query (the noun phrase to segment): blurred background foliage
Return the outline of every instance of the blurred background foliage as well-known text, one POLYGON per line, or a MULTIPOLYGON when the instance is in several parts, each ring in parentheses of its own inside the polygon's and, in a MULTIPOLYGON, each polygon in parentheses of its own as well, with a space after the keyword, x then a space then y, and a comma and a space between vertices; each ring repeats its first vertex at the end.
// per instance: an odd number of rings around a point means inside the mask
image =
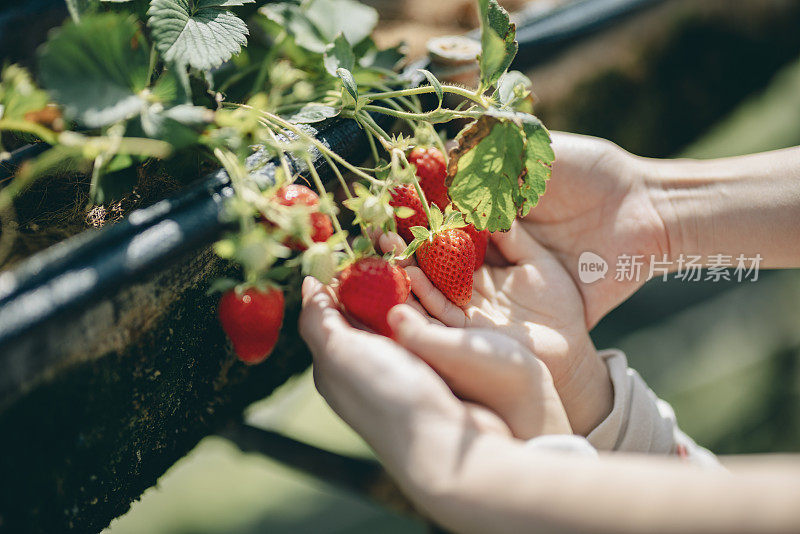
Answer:
MULTIPOLYGON (((714 158, 800 145, 800 48, 796 39, 784 38, 761 19, 744 16, 725 26, 681 25, 683 14, 646 18, 646 24, 679 28, 660 44, 658 59, 648 50, 640 55, 650 63, 611 69, 572 84, 572 91, 563 91, 565 80, 575 80, 575 69, 596 67, 599 53, 629 53, 614 48, 615 36, 599 36, 574 53, 582 57, 584 66, 567 57, 535 69, 532 74, 548 125, 611 138, 626 148, 648 155, 714 158), (662 138, 653 124, 673 109, 680 110, 674 120, 665 122, 662 138)), ((592 333, 598 348, 620 347, 656 392, 673 405, 684 431, 719 454, 800 452, 800 271, 761 272, 757 282, 732 283, 650 282, 640 292, 606 317, 592 333)), ((216 435, 205 439, 186 457, 176 464, 123 516, 112 522, 107 534, 141 533, 188 534, 279 532, 426 532, 424 523, 389 511, 375 503, 296 471, 259 454, 242 452, 234 443, 216 435)), ((330 410, 316 392, 308 372, 248 409, 247 422, 344 455, 372 458, 369 448, 330 410)), ((421 34, 412 42, 412 50, 420 50, 419 40, 439 33, 454 33, 453 22, 469 28, 471 17, 463 2, 452 1, 453 18, 442 15, 442 23, 413 21, 417 1, 392 2, 372 1, 390 20, 383 28, 385 39, 421 34)), ((730 3, 748 9, 775 10, 792 2, 736 2, 730 3)), ((799 27, 797 19, 782 22, 799 27)))

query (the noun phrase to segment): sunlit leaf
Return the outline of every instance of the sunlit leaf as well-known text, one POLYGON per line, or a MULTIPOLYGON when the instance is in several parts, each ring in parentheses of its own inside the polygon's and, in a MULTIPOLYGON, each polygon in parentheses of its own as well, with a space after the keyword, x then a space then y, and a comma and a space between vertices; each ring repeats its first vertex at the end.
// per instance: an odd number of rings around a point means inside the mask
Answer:
POLYGON ((148 50, 138 26, 134 19, 111 13, 85 17, 80 24, 69 23, 53 33, 42 49, 39 63, 42 83, 56 101, 62 105, 67 115, 88 128, 105 126, 138 114, 143 108, 145 99, 142 93, 148 82, 148 50))
POLYGON ((459 146, 450 153, 448 171, 449 195, 453 202, 464 214, 466 222, 472 224, 479 230, 487 229, 491 231, 508 230, 517 215, 518 207, 524 202, 520 190, 520 180, 525 170, 525 139, 518 125, 510 121, 484 116, 465 127, 458 135, 459 146))
POLYGON ((337 70, 340 68, 352 71, 355 64, 355 59, 353 51, 350 45, 341 33, 339 34, 332 43, 327 46, 324 54, 323 61, 324 67, 331 76, 338 77, 337 70))
POLYGON ((481 74, 481 82, 484 88, 494 85, 510 65, 514 58, 518 49, 515 39, 516 34, 515 25, 510 22, 508 13, 494 0, 478 0, 481 24, 481 41, 482 49, 479 59, 481 74))
POLYGON ((247 41, 248 29, 244 22, 227 8, 254 2, 254 0, 152 0, 148 13, 148 25, 151 29, 153 38, 165 61, 187 65, 202 70, 208 70, 219 65, 241 50, 247 41))

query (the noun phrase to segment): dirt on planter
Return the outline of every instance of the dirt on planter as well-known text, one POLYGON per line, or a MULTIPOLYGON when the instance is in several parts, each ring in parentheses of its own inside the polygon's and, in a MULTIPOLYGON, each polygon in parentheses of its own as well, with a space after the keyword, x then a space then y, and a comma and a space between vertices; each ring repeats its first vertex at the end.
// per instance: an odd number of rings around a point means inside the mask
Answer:
POLYGON ((15 233, 10 252, 5 258, 0 257, 0 270, 8 269, 30 256, 56 243, 90 229, 98 229, 121 220, 134 210, 145 207, 180 189, 183 185, 181 180, 166 173, 154 165, 145 164, 136 170, 138 177, 137 184, 131 192, 117 200, 104 204, 92 206, 89 201, 90 176, 81 173, 57 174, 38 180, 14 201, 16 229, 0 228, 0 234, 10 231, 15 233))

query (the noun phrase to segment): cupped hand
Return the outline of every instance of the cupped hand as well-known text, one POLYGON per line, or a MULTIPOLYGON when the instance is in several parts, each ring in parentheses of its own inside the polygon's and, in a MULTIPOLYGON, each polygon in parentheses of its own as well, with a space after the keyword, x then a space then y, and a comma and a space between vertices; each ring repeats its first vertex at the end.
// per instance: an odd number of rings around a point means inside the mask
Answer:
POLYGON ((546 192, 537 205, 525 219, 526 231, 555 256, 572 278, 583 299, 586 326, 590 329, 606 314, 634 293, 646 280, 649 274, 649 261, 652 255, 659 261, 671 252, 666 226, 653 201, 643 168, 647 160, 634 156, 606 140, 581 135, 553 132, 553 146, 556 158, 546 192), (609 270, 604 278, 589 284, 581 283, 578 274, 578 264, 581 254, 588 251, 597 254, 607 262, 609 270), (642 255, 641 276, 636 279, 615 280, 615 266, 620 255, 642 255))
MULTIPOLYGON (((411 259, 403 262, 411 280, 412 292, 427 313, 447 326, 490 329, 515 339, 545 364, 551 374, 574 431, 585 436, 602 421, 611 410, 613 395, 607 370, 597 354, 584 323, 584 309, 580 294, 573 280, 556 257, 536 242, 529 232, 530 223, 516 221, 508 233, 491 234, 491 248, 487 263, 474 273, 472 301, 462 308, 455 305, 436 289, 411 259)), ((398 235, 389 233, 378 239, 383 252, 403 250, 404 243, 398 235)))
POLYGON ((399 461, 405 447, 396 439, 399 433, 410 440, 420 427, 432 422, 455 422, 477 433, 490 433, 527 439, 543 434, 570 433, 568 421, 546 368, 515 341, 493 333, 451 329, 433 323, 409 306, 401 305, 393 309, 389 319, 400 343, 407 343, 406 348, 385 337, 356 328, 350 324, 337 307, 334 292, 310 277, 303 283, 303 309, 299 323, 301 334, 314 354, 314 376, 317 387, 335 411, 378 450, 399 461), (499 385, 506 381, 512 367, 516 371, 514 380, 505 384, 508 391, 498 394, 499 387, 487 390, 487 384, 499 385), (496 347, 502 355, 494 366, 486 357, 496 347), (458 373, 451 370, 456 359, 460 362, 458 373))

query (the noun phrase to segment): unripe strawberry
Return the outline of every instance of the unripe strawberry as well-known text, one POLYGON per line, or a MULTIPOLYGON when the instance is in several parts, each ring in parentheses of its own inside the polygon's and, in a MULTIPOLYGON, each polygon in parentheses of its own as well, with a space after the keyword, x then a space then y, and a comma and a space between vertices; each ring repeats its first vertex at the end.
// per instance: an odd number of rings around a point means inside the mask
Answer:
POLYGON ((448 299, 458 306, 465 306, 470 302, 472 294, 473 273, 475 262, 475 247, 469 235, 459 228, 452 228, 433 235, 432 240, 425 240, 416 251, 417 261, 419 266, 434 286, 438 288, 448 299))
POLYGON ((399 217, 395 213, 395 220, 398 234, 408 243, 415 238, 409 228, 416 226, 428 227, 428 223, 422 203, 413 186, 406 184, 395 187, 391 193, 392 198, 390 204, 393 208, 405 207, 411 209, 414 213, 410 217, 404 218, 399 217))
POLYGON ((252 287, 239 294, 234 289, 224 293, 218 305, 218 316, 224 330, 231 341, 239 359, 250 364, 260 363, 269 356, 278 339, 284 315, 284 297, 281 289, 273 288, 263 291, 252 287))
POLYGON ((488 244, 489 232, 488 230, 477 231, 477 229, 471 224, 461 229, 469 235, 474 245, 475 251, 475 264, 474 269, 476 270, 483 265, 488 244))
POLYGON ((340 273, 340 284, 338 289, 339 299, 347 312, 368 327, 380 334, 391 337, 392 333, 386 319, 389 310, 396 305, 406 302, 410 292, 410 280, 404 269, 379 257, 372 256, 361 258, 348 266, 340 273))
POLYGON ((445 181, 447 173, 446 162, 444 155, 439 149, 432 147, 428 148, 416 147, 408 155, 408 161, 416 166, 416 174, 418 177, 420 185, 429 203, 436 204, 443 212, 450 201, 445 181))

